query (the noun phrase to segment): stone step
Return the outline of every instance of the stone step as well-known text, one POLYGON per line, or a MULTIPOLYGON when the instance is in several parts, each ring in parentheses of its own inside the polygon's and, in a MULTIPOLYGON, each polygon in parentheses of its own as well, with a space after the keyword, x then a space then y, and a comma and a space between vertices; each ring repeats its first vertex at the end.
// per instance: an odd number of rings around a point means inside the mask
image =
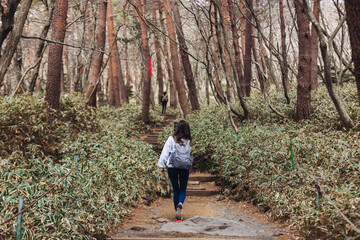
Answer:
POLYGON ((196 176, 191 176, 189 177, 189 181, 193 181, 206 182, 210 182, 215 181, 216 176, 212 175, 200 175, 198 176, 194 175, 196 176))
POLYGON ((210 196, 215 195, 221 193, 217 190, 187 190, 186 193, 187 196, 210 196))
POLYGON ((187 189, 187 191, 196 190, 206 190, 205 187, 199 186, 188 186, 187 189))
POLYGON ((151 133, 146 135, 148 137, 159 137, 159 134, 151 133))
POLYGON ((201 183, 198 181, 188 181, 188 185, 198 185, 201 183))

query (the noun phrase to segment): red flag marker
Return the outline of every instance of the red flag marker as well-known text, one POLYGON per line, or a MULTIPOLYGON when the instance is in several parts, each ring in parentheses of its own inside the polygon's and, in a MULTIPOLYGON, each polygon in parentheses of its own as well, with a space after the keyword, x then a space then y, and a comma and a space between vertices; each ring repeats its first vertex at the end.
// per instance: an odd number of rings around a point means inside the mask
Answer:
POLYGON ((152 76, 152 65, 151 58, 149 59, 150 71, 150 76, 152 76))

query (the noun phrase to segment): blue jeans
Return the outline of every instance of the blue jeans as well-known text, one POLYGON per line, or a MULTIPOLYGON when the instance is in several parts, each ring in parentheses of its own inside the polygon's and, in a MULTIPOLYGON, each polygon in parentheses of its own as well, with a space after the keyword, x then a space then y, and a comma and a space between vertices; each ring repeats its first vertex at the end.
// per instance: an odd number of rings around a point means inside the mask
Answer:
POLYGON ((186 190, 189 177, 189 170, 183 169, 172 168, 168 168, 168 175, 170 179, 171 183, 173 187, 173 198, 175 210, 176 210, 177 205, 180 203, 184 203, 186 196, 186 190), (180 187, 179 185, 180 182, 180 187))

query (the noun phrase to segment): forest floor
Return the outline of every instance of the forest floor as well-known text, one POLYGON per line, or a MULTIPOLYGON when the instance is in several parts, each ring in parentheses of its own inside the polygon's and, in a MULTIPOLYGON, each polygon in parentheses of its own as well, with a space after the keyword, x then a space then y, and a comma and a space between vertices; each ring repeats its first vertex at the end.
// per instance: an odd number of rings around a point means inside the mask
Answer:
MULTIPOLYGON (((145 200, 141 203, 115 228, 110 231, 107 235, 112 237, 106 238, 115 240, 146 239, 280 239, 300 239, 299 234, 289 228, 289 227, 273 221, 269 216, 261 212, 259 208, 250 203, 230 200, 219 194, 219 189, 212 180, 202 179, 210 176, 205 173, 192 173, 189 180, 198 180, 199 176, 201 181, 189 181, 187 191, 188 195, 184 204, 183 213, 183 221, 176 222, 175 213, 172 198, 161 198, 157 200, 149 206, 145 200)), ((176 119, 174 115, 164 115, 164 122, 161 127, 154 128, 151 132, 141 136, 141 140, 151 143, 156 145, 162 128, 166 126, 176 119)))
POLYGON ((154 202, 149 206, 144 204, 140 205, 130 214, 129 214, 117 228, 112 230, 110 239, 118 240, 125 239, 203 239, 300 239, 299 234, 282 224, 275 222, 262 212, 255 206, 246 202, 238 202, 226 199, 222 199, 220 194, 212 196, 188 196, 184 204, 183 215, 184 220, 178 223, 175 219, 175 212, 171 198, 161 198, 154 202))

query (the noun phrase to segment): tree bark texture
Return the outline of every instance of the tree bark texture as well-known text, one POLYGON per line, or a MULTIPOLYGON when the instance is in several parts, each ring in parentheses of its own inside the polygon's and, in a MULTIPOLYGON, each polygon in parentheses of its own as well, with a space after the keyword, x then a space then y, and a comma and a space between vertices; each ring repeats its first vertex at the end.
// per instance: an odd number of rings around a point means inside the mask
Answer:
MULTIPOLYGON (((177 89, 179 102, 184 116, 190 114, 190 107, 186 94, 184 82, 182 78, 181 73, 180 65, 178 55, 177 45, 174 41, 170 41, 170 52, 173 71, 173 77, 176 88, 177 89)), ((171 7, 170 0, 163 0, 164 4, 166 13, 166 22, 168 34, 171 39, 176 39, 175 28, 174 24, 170 15, 171 11, 171 7)))
POLYGON ((360 104, 360 13, 360 6, 359 1, 355 0, 345 0, 346 15, 346 19, 349 31, 351 47, 352 51, 352 59, 354 63, 355 69, 355 76, 357 88, 359 102, 360 104))
POLYGON ((283 0, 279 0, 280 23, 281 37, 281 48, 282 58, 283 60, 281 66, 282 82, 284 91, 284 95, 286 100, 288 104, 290 103, 289 90, 290 92, 289 86, 288 67, 287 58, 286 41, 286 37, 285 22, 284 13, 283 0))
POLYGON ((96 107, 96 90, 98 83, 100 79, 100 73, 102 65, 105 46, 106 36, 106 24, 107 0, 100 0, 99 5, 99 9, 98 24, 96 30, 96 40, 95 45, 96 49, 94 53, 91 67, 89 75, 89 82, 88 86, 86 90, 86 97, 89 106, 96 107))
MULTIPOLYGON (((158 88, 158 103, 161 104, 161 97, 164 91, 163 75, 162 62, 161 51, 159 39, 159 35, 158 34, 154 34, 154 39, 156 58, 156 69, 158 88)), ((159 8, 160 8, 160 3, 158 3, 154 2, 153 9, 152 8, 153 19, 154 23, 157 23, 156 9, 159 8)))
POLYGON ((244 72, 245 86, 246 96, 250 96, 251 90, 252 70, 252 59, 251 55, 252 45, 252 40, 253 28, 250 21, 252 20, 252 14, 250 9, 252 9, 253 5, 253 0, 245 0, 246 4, 245 9, 246 18, 247 18, 245 29, 245 47, 244 68, 244 72))
POLYGON ((20 2, 20 0, 16 0, 14 1, 7 1, 7 7, 5 10, 1 5, 1 22, 2 24, 0 30, 0 49, 2 49, 2 45, 5 40, 10 32, 13 30, 14 26, 14 20, 15 20, 14 16, 17 8, 20 2))
MULTIPOLYGON (((228 12, 227 1, 219 1, 220 5, 221 5, 222 19, 219 20, 223 21, 221 23, 224 27, 224 35, 229 36, 229 19, 228 12)), ((234 102, 235 98, 234 87, 233 80, 236 81, 236 79, 231 78, 227 78, 227 95, 229 102, 234 102)), ((231 73, 231 69, 230 56, 231 52, 225 51, 225 56, 227 69, 229 73, 231 73)), ((226 37, 226 39, 224 38, 225 43, 223 47, 229 46, 230 42, 225 40, 229 37, 226 37)))
POLYGON ((296 13, 297 17, 299 50, 298 76, 297 95, 297 99, 296 112, 297 120, 309 119, 311 112, 311 41, 309 21, 306 15, 302 6, 296 1, 295 2, 296 13))
POLYGON ((177 38, 181 47, 180 48, 180 52, 184 71, 188 89, 188 94, 190 101, 192 109, 193 110, 200 110, 200 106, 198 98, 196 85, 193 74, 188 52, 188 48, 186 44, 185 39, 184 33, 183 31, 181 18, 177 0, 172 0, 172 7, 176 26, 176 30, 177 38))
POLYGON ((108 89, 109 95, 109 106, 117 108, 121 106, 120 93, 120 74, 122 74, 119 70, 117 62, 119 58, 119 54, 117 45, 117 41, 115 35, 113 17, 111 2, 110 0, 107 5, 107 21, 106 19, 108 34, 108 42, 110 51, 109 60, 109 85, 108 89))
MULTIPOLYGON (((129 58, 129 49, 128 51, 129 45, 127 41, 125 44, 125 66, 126 76, 125 74, 126 82, 126 92, 127 102, 129 102, 131 82, 132 82, 131 79, 129 63, 128 56, 129 58)), ((126 13, 126 5, 125 3, 123 14, 124 23, 125 27, 127 23, 127 17, 128 15, 126 13)), ((127 29, 125 29, 124 32, 124 37, 126 40, 127 36, 127 29)))
MULTIPOLYGON (((311 89, 315 91, 318 87, 318 67, 317 60, 319 52, 319 38, 313 25, 311 28, 311 89)), ((320 4, 320 0, 314 0, 313 9, 313 13, 317 21, 318 19, 319 21, 320 10, 319 6, 320 4)))
MULTIPOLYGON (((63 45, 59 44, 52 44, 49 46, 48 63, 48 69, 46 87, 45 100, 51 108, 58 110, 59 109, 60 89, 61 78, 62 70, 62 61, 63 45)), ((64 42, 66 29, 66 22, 68 7, 68 0, 55 0, 54 13, 52 27, 52 39, 59 42, 64 42)))
MULTIPOLYGON (((141 41, 141 50, 143 55, 144 65, 143 83, 142 96, 143 100, 142 105, 142 111, 141 115, 142 121, 147 125, 150 121, 149 115, 150 97, 151 86, 150 65, 150 53, 148 37, 147 32, 147 26, 145 22, 141 18, 140 22, 141 36, 142 43, 141 41)), ((139 10, 140 14, 144 15, 145 11, 145 5, 144 0, 139 0, 141 1, 137 1, 137 6, 139 10)))
POLYGON ((239 90, 241 95, 245 92, 244 85, 243 65, 242 61, 242 57, 240 52, 240 48, 238 36, 238 30, 236 24, 234 12, 234 9, 232 0, 228 0, 228 8, 231 26, 232 31, 233 43, 234 52, 235 58, 236 68, 238 76, 238 79, 234 81, 238 81, 241 89, 237 89, 239 95, 239 90))
MULTIPOLYGON (((242 56, 244 61, 245 55, 245 46, 246 44, 245 39, 245 35, 246 21, 247 21, 245 17, 244 4, 243 0, 239 0, 240 19, 240 24, 241 36, 241 40, 242 56)), ((245 91, 243 93, 243 95, 245 95, 245 91)), ((245 85, 244 86, 244 90, 245 90, 245 85)))
MULTIPOLYGON (((214 52, 216 53, 213 54, 215 63, 215 72, 216 70, 216 69, 220 69, 219 53, 219 47, 218 49, 219 43, 218 45, 218 40, 216 32, 215 21, 215 8, 214 4, 211 4, 211 20, 212 24, 211 29, 213 37, 214 48, 214 52)), ((225 97, 223 95, 223 91, 219 90, 222 89, 222 88, 220 79, 219 74, 215 74, 215 84, 221 95, 221 97, 225 97)))
MULTIPOLYGON (((0 47, 1 54, 0 57, 0 87, 2 86, 4 78, 7 72, 14 54, 16 50, 18 42, 19 42, 29 10, 31 6, 32 0, 23 0, 20 9, 19 8, 16 15, 16 19, 15 23, 10 19, 5 21, 10 21, 10 25, 8 29, 7 26, 3 26, 8 22, 2 22, 1 34, 0 37, 4 39, 0 40, 3 42, 8 35, 10 33, 7 31, 12 31, 7 40, 6 46, 2 49, 2 43, 1 41, 0 47)), ((13 13, 11 12, 8 17, 13 18, 13 13)), ((14 4, 15 10, 17 5, 17 1, 14 1, 15 5, 14 4)), ((7 9, 10 11, 13 11, 13 9, 7 9)), ((4 15, 2 15, 2 21, 4 21, 3 19, 4 15)))

